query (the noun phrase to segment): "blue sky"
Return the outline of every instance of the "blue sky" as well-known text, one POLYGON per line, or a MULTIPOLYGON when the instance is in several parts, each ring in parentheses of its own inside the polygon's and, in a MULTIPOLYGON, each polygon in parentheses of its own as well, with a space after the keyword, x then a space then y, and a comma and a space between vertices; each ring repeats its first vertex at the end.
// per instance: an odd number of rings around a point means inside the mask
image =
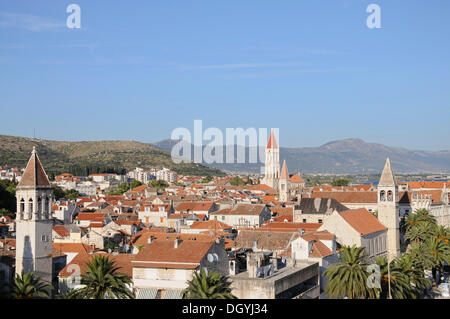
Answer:
POLYGON ((87 140, 120 139, 150 142, 168 138, 176 127, 193 128, 193 120, 202 119, 204 127, 280 128, 280 145, 285 146, 318 146, 332 140, 354 137, 391 146, 433 150, 449 149, 450 123, 450 46, 449 1, 401 0, 389 1, 335 0, 283 0, 176 1, 30 0, 0 0, 0 134, 32 137, 35 128, 37 137, 60 140, 87 140), (68 29, 66 8, 71 2, 81 6, 81 29, 68 29), (381 29, 368 29, 366 8, 371 2, 381 6, 381 29))

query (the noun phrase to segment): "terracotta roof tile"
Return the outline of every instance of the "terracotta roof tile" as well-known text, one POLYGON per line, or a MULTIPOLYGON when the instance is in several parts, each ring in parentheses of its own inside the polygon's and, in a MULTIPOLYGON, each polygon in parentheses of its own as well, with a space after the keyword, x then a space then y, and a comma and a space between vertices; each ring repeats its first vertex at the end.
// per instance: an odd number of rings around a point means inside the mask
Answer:
POLYGON ((51 187, 49 180, 41 163, 37 154, 34 148, 33 151, 25 170, 17 187, 51 187))
POLYGON ((362 235, 365 235, 381 231, 387 230, 387 228, 380 222, 378 220, 375 216, 365 209, 354 209, 346 211, 339 213, 345 221, 362 235))

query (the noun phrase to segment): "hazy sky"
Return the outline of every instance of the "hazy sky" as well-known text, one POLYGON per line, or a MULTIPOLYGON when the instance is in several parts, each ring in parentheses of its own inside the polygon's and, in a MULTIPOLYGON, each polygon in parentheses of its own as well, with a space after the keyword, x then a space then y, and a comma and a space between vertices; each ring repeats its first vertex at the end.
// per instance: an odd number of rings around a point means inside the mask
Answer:
POLYGON ((168 138, 176 127, 193 128, 193 120, 202 119, 204 127, 279 128, 281 146, 318 146, 332 140, 354 137, 394 146, 428 150, 450 149, 450 25, 449 21, 450 1, 400 0, 393 1, 331 0, 244 0, 211 1, 179 0, 126 1, 58 0, 0 0, 0 134, 32 137, 34 128, 39 138, 62 140, 124 139, 151 142, 168 138), (366 6, 375 2, 381 6, 381 29, 368 29, 366 6), (68 29, 66 7, 73 2, 81 7, 81 29, 68 29))

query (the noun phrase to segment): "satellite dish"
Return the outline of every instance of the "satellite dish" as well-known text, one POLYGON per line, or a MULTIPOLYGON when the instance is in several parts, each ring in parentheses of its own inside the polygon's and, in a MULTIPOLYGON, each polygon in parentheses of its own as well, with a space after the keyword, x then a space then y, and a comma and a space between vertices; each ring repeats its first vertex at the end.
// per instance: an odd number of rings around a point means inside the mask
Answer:
POLYGON ((214 260, 214 256, 213 255, 209 253, 207 256, 207 259, 211 264, 214 260))

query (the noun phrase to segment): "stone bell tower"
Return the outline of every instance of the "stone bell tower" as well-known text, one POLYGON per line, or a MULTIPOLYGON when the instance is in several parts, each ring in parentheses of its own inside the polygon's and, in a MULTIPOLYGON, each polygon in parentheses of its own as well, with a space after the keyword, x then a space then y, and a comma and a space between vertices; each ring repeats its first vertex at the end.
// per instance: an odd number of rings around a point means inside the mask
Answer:
POLYGON ((387 159, 378 186, 378 218, 381 223, 388 228, 386 247, 389 260, 391 260, 400 255, 400 243, 399 220, 400 220, 398 203, 399 201, 399 196, 398 185, 388 157, 387 159))
POLYGON ((263 184, 267 185, 275 189, 278 189, 279 179, 280 175, 279 148, 273 130, 271 132, 268 143, 266 148, 265 161, 265 176, 263 182, 263 184))
POLYGON ((30 158, 24 173, 16 189, 17 206, 16 221, 16 274, 33 272, 44 281, 51 284, 52 280, 52 230, 51 211, 53 196, 53 190, 34 147, 30 158))
POLYGON ((289 201, 290 199, 290 184, 288 168, 287 169, 286 161, 284 160, 280 178, 279 183, 279 199, 280 201, 285 203, 289 201))

